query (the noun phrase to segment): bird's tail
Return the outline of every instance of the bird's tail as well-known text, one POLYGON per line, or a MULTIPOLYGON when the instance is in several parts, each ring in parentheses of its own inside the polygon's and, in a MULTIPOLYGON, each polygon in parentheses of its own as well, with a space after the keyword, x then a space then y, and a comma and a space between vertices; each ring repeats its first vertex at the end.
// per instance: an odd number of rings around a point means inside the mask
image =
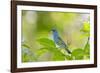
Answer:
POLYGON ((64 49, 69 53, 67 54, 71 54, 71 51, 67 48, 64 49))

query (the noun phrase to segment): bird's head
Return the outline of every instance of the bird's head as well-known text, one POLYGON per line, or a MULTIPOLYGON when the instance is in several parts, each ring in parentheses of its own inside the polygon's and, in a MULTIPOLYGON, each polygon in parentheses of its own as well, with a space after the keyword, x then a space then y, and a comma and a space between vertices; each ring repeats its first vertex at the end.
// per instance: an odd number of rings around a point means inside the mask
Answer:
POLYGON ((50 31, 54 32, 57 32, 55 28, 54 28, 50 31))
POLYGON ((54 35, 58 35, 58 33, 56 29, 54 28, 51 30, 54 35))

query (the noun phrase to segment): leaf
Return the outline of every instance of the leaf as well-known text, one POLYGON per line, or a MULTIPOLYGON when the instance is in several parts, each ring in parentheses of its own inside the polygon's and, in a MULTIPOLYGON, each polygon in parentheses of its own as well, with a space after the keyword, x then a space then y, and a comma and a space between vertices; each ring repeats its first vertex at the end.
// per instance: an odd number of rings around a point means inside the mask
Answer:
POLYGON ((57 53, 53 53, 52 60, 55 61, 60 61, 65 60, 65 56, 63 54, 56 52, 57 53))
POLYGON ((84 47, 85 54, 90 54, 90 46, 88 42, 85 46, 85 49, 84 47))
POLYGON ((22 56, 22 62, 29 62, 29 56, 25 54, 23 55, 22 56))
POLYGON ((62 54, 60 50, 57 49, 59 48, 55 48, 55 51, 52 52, 53 56, 52 54, 52 58, 54 61, 58 61, 65 60, 65 55, 63 53, 62 54))
POLYGON ((53 48, 49 51, 51 51, 53 55, 52 56, 52 60, 55 61, 60 61, 65 60, 65 55, 58 49, 60 48, 53 48))
POLYGON ((84 36, 90 36, 90 23, 88 22, 84 22, 83 27, 80 31, 86 32, 84 34, 84 36))
POLYGON ((30 48, 27 44, 23 43, 22 46, 23 47, 29 48, 30 50, 30 48))
POLYGON ((48 47, 56 47, 55 43, 51 40, 47 38, 41 38, 37 40, 39 41, 38 42, 42 45, 48 47))
POLYGON ((52 60, 55 61, 59 60, 57 61, 64 60, 65 60, 65 55, 61 53, 61 51, 57 48, 55 48, 45 47, 40 49, 36 52, 38 56, 38 57, 43 55, 44 54, 49 51, 50 53, 51 51, 52 56, 52 60))
POLYGON ((22 62, 30 62, 37 61, 37 58, 35 56, 33 52, 32 52, 27 48, 22 48, 22 62))
POLYGON ((83 26, 82 31, 87 32, 91 31, 90 30, 90 23, 88 22, 84 22, 83 26))
POLYGON ((72 52, 72 56, 77 60, 79 60, 83 59, 84 55, 84 50, 79 48, 80 49, 76 49, 72 52))
POLYGON ((73 59, 72 56, 66 55, 66 59, 68 60, 72 60, 73 59))
POLYGON ((90 59, 90 47, 89 43, 87 43, 84 48, 85 56, 86 59, 90 59))
POLYGON ((45 48, 40 48, 40 49, 36 51, 36 54, 38 57, 42 55, 46 52, 49 51, 45 48))
POLYGON ((42 49, 41 47, 42 51, 44 48, 44 51, 46 50, 52 53, 61 53, 59 49, 58 48, 48 47, 43 47, 42 49))

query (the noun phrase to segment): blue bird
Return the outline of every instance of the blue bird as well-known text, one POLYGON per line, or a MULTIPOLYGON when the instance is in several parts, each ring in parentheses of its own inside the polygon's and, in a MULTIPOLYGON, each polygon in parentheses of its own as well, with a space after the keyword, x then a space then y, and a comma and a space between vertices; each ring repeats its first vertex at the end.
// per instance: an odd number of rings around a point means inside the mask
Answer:
POLYGON ((68 53, 69 54, 71 54, 71 52, 68 48, 68 47, 65 43, 61 38, 58 33, 56 29, 52 29, 53 35, 53 39, 56 45, 57 44, 60 48, 64 48, 68 53))

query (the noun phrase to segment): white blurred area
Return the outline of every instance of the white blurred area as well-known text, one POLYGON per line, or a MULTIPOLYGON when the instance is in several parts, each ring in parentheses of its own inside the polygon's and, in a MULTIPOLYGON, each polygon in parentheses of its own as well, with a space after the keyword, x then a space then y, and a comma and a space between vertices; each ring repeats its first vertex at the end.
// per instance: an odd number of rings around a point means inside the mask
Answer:
POLYGON ((37 13, 34 11, 26 11, 25 20, 26 20, 28 24, 36 24, 37 18, 37 13))

